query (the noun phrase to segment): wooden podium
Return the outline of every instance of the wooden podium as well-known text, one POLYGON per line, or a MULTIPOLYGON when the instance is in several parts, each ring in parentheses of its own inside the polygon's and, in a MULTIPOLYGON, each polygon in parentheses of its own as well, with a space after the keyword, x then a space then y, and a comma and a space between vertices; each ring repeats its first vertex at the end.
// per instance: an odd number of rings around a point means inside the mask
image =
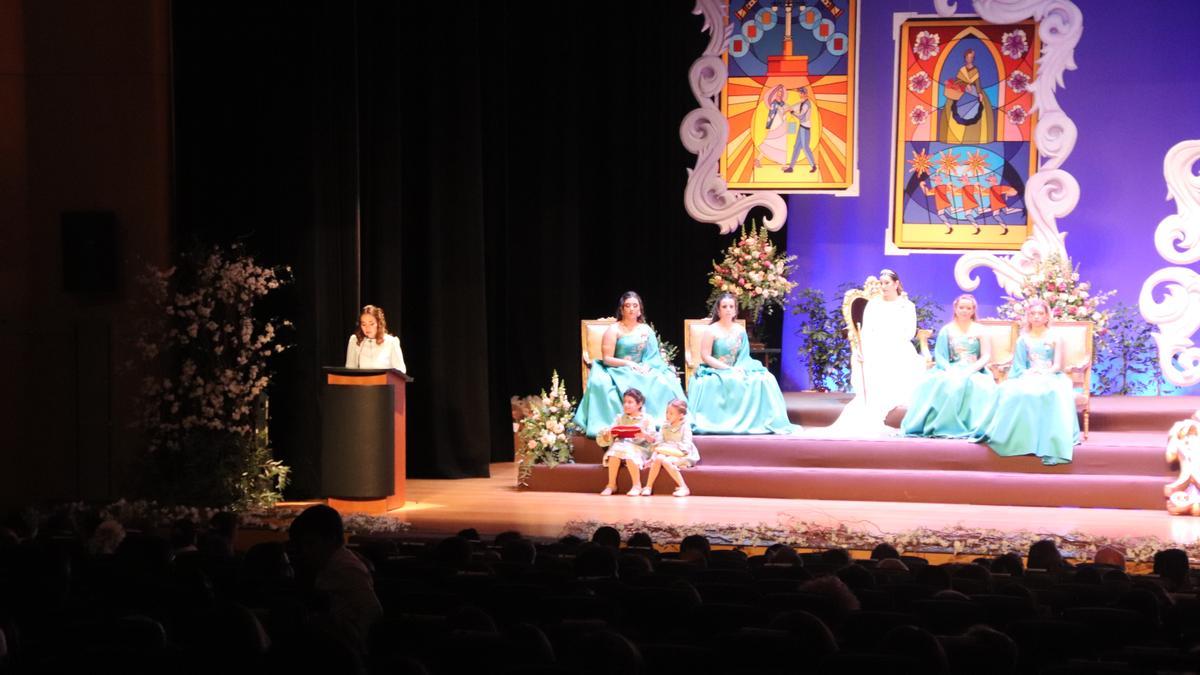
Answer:
POLYGON ((329 505, 343 513, 352 512, 380 514, 404 506, 406 473, 406 385, 413 379, 399 370, 325 367, 326 384, 322 392, 321 488, 329 505))

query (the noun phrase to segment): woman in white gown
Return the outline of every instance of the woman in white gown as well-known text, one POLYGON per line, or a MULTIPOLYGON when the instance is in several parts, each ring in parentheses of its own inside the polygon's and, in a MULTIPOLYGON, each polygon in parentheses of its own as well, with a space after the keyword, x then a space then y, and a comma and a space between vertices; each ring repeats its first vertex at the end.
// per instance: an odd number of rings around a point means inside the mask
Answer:
POLYGON ((383 310, 377 306, 367 305, 361 310, 358 329, 349 338, 346 357, 346 368, 381 369, 389 368, 407 372, 402 351, 397 337, 389 333, 383 310))
POLYGON ((912 340, 917 330, 915 305, 905 296, 898 275, 890 269, 881 271, 879 280, 881 296, 870 300, 864 310, 859 352, 853 355, 862 376, 855 384, 855 396, 848 404, 834 424, 827 428, 814 430, 815 434, 866 437, 894 435, 898 430, 885 426, 884 420, 892 409, 908 404, 916 385, 926 370, 923 359, 913 346, 912 340))

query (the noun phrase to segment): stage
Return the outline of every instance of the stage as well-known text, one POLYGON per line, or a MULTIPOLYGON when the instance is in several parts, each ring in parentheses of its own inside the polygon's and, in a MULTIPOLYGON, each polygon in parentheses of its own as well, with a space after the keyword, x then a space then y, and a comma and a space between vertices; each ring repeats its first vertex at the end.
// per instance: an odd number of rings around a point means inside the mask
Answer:
MULTIPOLYGON (((597 524, 612 524, 627 532, 647 530, 661 543, 671 543, 692 532, 702 532, 718 543, 759 545, 782 541, 810 547, 837 546, 861 549, 876 541, 904 542, 910 548, 968 555, 1018 550, 1031 538, 1051 535, 1082 554, 1106 543, 1117 543, 1134 553, 1172 546, 1191 548, 1200 538, 1200 519, 1169 516, 1163 508, 1162 487, 1175 476, 1162 457, 1168 427, 1200 407, 1199 397, 1125 398, 1093 398, 1091 436, 1077 447, 1072 465, 1045 468, 1032 457, 999 458, 983 446, 955 441, 932 441, 944 449, 930 454, 928 441, 913 438, 876 441, 793 439, 782 437, 700 438, 703 464, 687 475, 695 493, 683 499, 670 496, 669 477, 660 477, 654 497, 598 496, 605 475, 583 440, 576 464, 537 469, 530 489, 517 489, 514 463, 491 464, 491 478, 458 480, 410 480, 407 506, 388 515, 405 523, 413 534, 436 536, 475 526, 485 537, 512 528, 537 538, 555 538, 567 533, 588 534, 597 524), (796 498, 719 494, 735 490, 722 482, 722 472, 758 475, 768 491, 776 474, 803 471, 824 481, 880 475, 908 485, 903 499, 853 499, 853 481, 824 489, 821 500, 799 491, 796 498), (927 474, 932 485, 959 479, 976 481, 970 490, 952 491, 959 503, 921 499, 910 478, 927 474), (1005 485, 1015 481, 1035 505, 997 503, 1005 485), (782 444, 783 450, 756 454, 746 450, 756 444, 782 444), (1094 508, 1063 504, 1065 495, 1078 502, 1089 498, 1094 508), (1142 508, 1110 508, 1103 503, 1140 503, 1142 508), (810 466, 838 456, 840 467, 810 466), (746 465, 771 455, 775 465, 746 465), (708 483, 698 478, 704 468, 717 477, 708 483), (920 469, 900 468, 915 461, 920 469)), ((834 417, 847 395, 786 394, 794 422, 818 426, 834 417)))

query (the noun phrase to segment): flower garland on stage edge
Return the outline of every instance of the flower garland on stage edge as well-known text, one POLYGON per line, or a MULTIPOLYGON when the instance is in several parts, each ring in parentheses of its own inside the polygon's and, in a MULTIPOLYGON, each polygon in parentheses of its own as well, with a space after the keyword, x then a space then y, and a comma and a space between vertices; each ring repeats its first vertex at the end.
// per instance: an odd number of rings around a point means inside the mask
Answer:
POLYGON ((726 249, 722 262, 713 262, 713 271, 708 279, 712 290, 707 302, 711 306, 722 293, 729 292, 736 297, 740 308, 751 314, 753 322, 758 322, 765 308, 770 313, 775 307, 783 309, 789 300, 789 295, 797 284, 789 280, 797 256, 780 253, 769 239, 767 229, 752 222, 749 228, 742 226, 737 240, 726 249))
POLYGON ((1100 547, 1111 546, 1122 551, 1130 562, 1150 562, 1157 551, 1173 548, 1183 548, 1192 560, 1200 559, 1200 541, 1183 544, 1164 541, 1154 537, 1114 537, 1094 536, 1079 532, 1071 532, 1064 535, 1026 531, 1009 532, 972 528, 961 525, 940 529, 923 527, 894 533, 847 526, 844 522, 834 526, 806 521, 784 515, 778 525, 764 522, 735 524, 704 522, 682 524, 659 521, 637 520, 615 523, 592 520, 572 520, 565 525, 562 534, 589 539, 599 526, 614 526, 625 539, 637 532, 646 532, 657 544, 678 543, 686 536, 701 535, 714 544, 736 546, 765 546, 780 543, 797 548, 871 550, 878 544, 887 543, 906 553, 930 553, 983 556, 996 556, 1010 552, 1025 554, 1032 543, 1045 539, 1053 540, 1064 556, 1081 560, 1092 560, 1100 547))
POLYGON ((255 313, 255 304, 290 281, 290 268, 261 266, 239 245, 192 251, 181 256, 180 265, 166 269, 150 267, 140 281, 150 304, 136 343, 152 375, 145 377, 138 395, 139 423, 146 434, 147 452, 143 478, 146 495, 173 502, 243 509, 269 507, 281 498, 290 469, 272 456, 268 427, 267 389, 271 378, 270 359, 288 348, 279 333, 292 327, 290 320, 261 320, 255 313))
POLYGON ((531 397, 529 411, 518 424, 518 452, 516 457, 518 486, 523 487, 527 486, 535 464, 544 464, 552 468, 561 463, 573 463, 572 448, 572 437, 581 430, 573 421, 574 404, 567 395, 564 384, 554 370, 549 391, 542 390, 540 397, 531 397))

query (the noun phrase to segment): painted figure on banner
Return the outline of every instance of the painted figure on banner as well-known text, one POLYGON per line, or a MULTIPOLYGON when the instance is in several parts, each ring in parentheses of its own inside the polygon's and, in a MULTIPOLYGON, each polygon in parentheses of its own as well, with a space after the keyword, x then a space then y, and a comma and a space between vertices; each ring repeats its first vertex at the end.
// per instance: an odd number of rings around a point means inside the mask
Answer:
POLYGON ((794 169, 798 156, 802 150, 810 166, 810 173, 816 173, 817 165, 809 146, 813 141, 811 133, 812 125, 812 107, 807 88, 801 86, 795 90, 800 99, 800 103, 788 107, 786 112, 795 117, 796 129, 792 152, 787 166, 781 170, 785 173, 791 173, 794 169))
POLYGON ((783 0, 770 4, 729 0, 730 37, 725 54, 729 73, 720 99, 729 130, 727 144, 721 157, 720 172, 731 189, 785 191, 850 189, 856 181, 856 75, 858 0, 827 0, 809 5, 793 0, 783 0))
POLYGON ((981 85, 980 71, 975 65, 975 49, 966 49, 964 53, 965 64, 957 71, 954 79, 947 81, 944 94, 945 102, 942 115, 939 119, 938 140, 946 143, 959 144, 985 144, 994 141, 994 113, 986 92, 981 85))
POLYGON ((1033 82, 1041 49, 1035 21, 1009 25, 995 25, 971 18, 941 20, 911 19, 902 23, 899 38, 893 177, 894 182, 890 242, 900 249, 1019 249, 1031 229, 1023 198, 1024 186, 1037 167, 1037 152, 1034 146, 1033 82))

